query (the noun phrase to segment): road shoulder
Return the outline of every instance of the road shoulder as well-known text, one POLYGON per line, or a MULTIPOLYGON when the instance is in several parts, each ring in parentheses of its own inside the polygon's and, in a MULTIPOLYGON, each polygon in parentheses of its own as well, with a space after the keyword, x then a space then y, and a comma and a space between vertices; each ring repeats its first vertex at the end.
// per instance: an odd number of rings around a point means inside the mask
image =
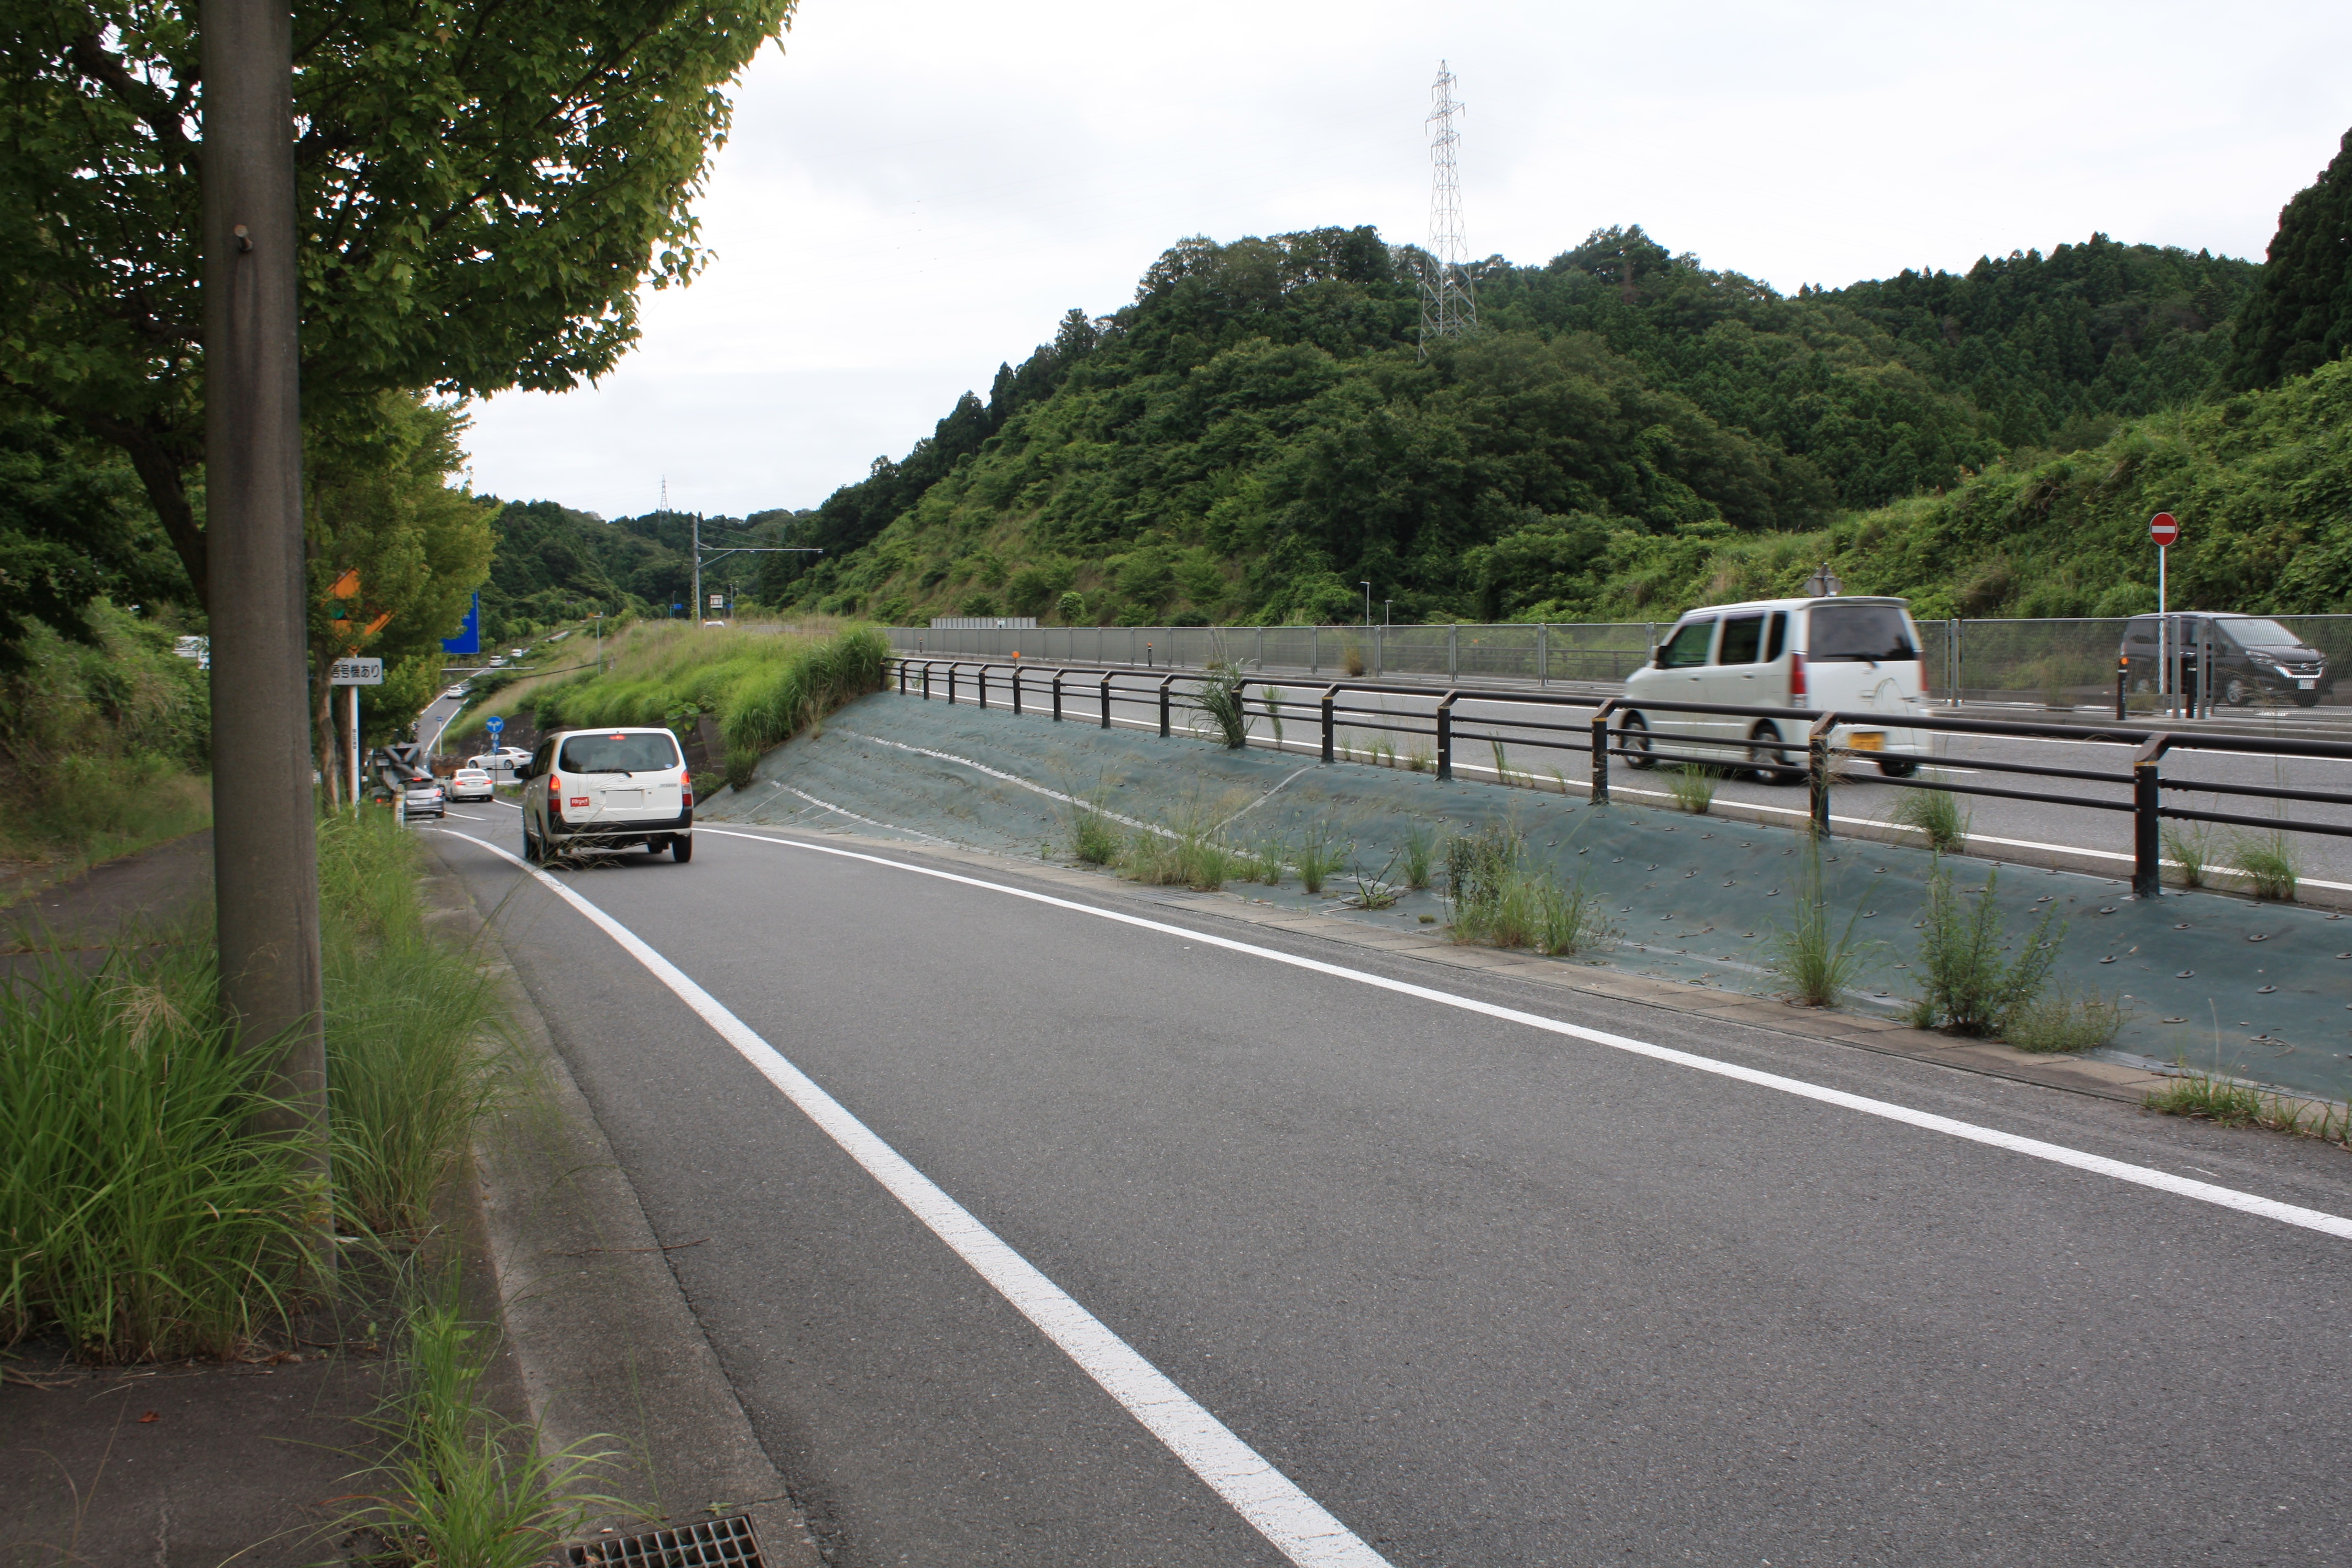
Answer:
MULTIPOLYGON (((545 1452, 577 1443, 622 1454, 626 1472, 604 1489, 642 1504, 656 1522, 678 1525, 743 1512, 752 1519, 767 1564, 814 1568, 821 1559, 781 1476, 761 1445, 592 1110, 572 1078, 553 1034, 509 961, 492 920, 477 908, 458 876, 436 855, 425 880, 427 908, 467 934, 509 1003, 518 1091, 494 1111, 476 1135, 475 1179, 508 1344, 545 1452)), ((644 1530, 646 1519, 635 1516, 593 1521, 588 1531, 644 1530)))

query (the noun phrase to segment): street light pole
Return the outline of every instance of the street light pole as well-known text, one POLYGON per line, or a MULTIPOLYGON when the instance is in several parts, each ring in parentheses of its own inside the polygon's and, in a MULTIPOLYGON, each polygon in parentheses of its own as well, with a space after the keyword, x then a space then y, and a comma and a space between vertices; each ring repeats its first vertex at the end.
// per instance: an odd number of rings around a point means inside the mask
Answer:
POLYGON ((699 542, 699 513, 692 520, 691 552, 693 560, 691 612, 693 624, 698 628, 704 616, 701 581, 701 548, 699 542))
POLYGON ((1370 584, 1367 580, 1360 584, 1364 592, 1364 618, 1367 628, 1370 627, 1370 584))
MULTIPOLYGON (((271 1049, 277 1058, 266 1091, 277 1106, 256 1119, 260 1127, 300 1142, 310 1170, 323 1183, 330 1174, 310 703, 299 387, 299 321, 290 8, 281 0, 204 0, 200 10, 205 420, 206 606, 210 622, 214 847, 220 1004, 244 1050, 271 1049)), ((322 1266, 331 1268, 331 1243, 320 1246, 322 1266)))

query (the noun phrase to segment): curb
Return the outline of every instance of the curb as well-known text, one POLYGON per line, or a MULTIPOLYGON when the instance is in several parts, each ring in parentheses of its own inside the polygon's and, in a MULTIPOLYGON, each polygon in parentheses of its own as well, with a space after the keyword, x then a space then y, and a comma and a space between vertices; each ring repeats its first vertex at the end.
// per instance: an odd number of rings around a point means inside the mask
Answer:
POLYGON ((782 1479, 760 1442, 645 1215, 639 1199, 489 922, 436 851, 424 879, 428 910, 462 928, 509 1007, 519 1092, 495 1110, 475 1137, 473 1195, 486 1237, 507 1345, 544 1454, 575 1444, 616 1451, 627 1472, 608 1489, 643 1503, 643 1510, 589 1521, 584 1533, 628 1535, 654 1524, 678 1526, 740 1512, 751 1516, 769 1568, 817 1568, 823 1559, 782 1479))

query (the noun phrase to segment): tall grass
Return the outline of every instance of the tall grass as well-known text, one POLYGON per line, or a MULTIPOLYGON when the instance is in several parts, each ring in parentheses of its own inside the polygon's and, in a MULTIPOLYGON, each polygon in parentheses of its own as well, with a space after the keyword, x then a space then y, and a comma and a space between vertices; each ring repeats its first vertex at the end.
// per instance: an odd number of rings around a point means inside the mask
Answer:
POLYGON ((1930 848, 1940 853, 1957 850, 1962 846, 1970 828, 1971 818, 1960 809, 1957 796, 1942 789, 1910 789, 1903 791, 1889 818, 1894 822, 1921 832, 1930 848))
POLYGON ((1928 984, 1913 1019, 1922 1026, 1941 1026, 1956 1033, 1979 1036, 2000 1032, 2039 1000, 2065 934, 2053 903, 2029 932, 2014 959, 2003 958, 2008 949, 1998 896, 1998 869, 1992 869, 1972 902, 1954 890, 1951 872, 1939 861, 1928 879, 1928 901, 1919 957, 1928 984))
POLYGON ((1862 969, 1870 942, 1857 943, 1853 936, 1861 911, 1858 904, 1842 929, 1836 929, 1831 914, 1819 842, 1808 839, 1805 865, 1800 874, 1792 921, 1771 931, 1776 970, 1790 983, 1796 997, 1812 1007, 1833 1005, 1862 969))
POLYGON ((2301 869, 2300 847, 2282 829, 2259 837, 2241 836, 2233 843, 2233 858, 2252 884, 2255 898, 2291 902, 2296 899, 2301 869))
POLYGON ((1611 934, 1599 900, 1581 879, 1565 886, 1548 870, 1526 865, 1524 836, 1509 828, 1491 827, 1475 834, 1456 836, 1447 842, 1445 858, 1446 894, 1454 909, 1452 932, 1455 941, 1507 948, 1527 948, 1547 955, 1566 956, 1602 943, 1611 934))
POLYGON ((1327 822, 1307 831, 1287 848, 1286 857, 1298 873, 1305 890, 1313 895, 1320 895, 1327 882, 1345 863, 1344 850, 1335 841, 1333 831, 1327 822))
POLYGON ((1090 805, 1079 803, 1071 807, 1071 850, 1075 858, 1084 864, 1105 866, 1114 864, 1118 858, 1124 847, 1122 838, 1111 821, 1103 812, 1090 805))
POLYGON ((266 1108, 270 1047, 243 1052, 213 1011, 214 972, 209 943, 189 941, 152 952, 120 948, 92 977, 57 960, 0 994, 0 1343, 54 1327, 88 1360, 115 1362, 228 1355, 304 1289, 309 1239, 328 1199, 292 1143, 249 1131, 255 1112, 266 1108))
POLYGON ((493 1331, 464 1317, 456 1271, 451 1268, 430 1294, 408 1301, 393 1367, 398 1385, 373 1422, 390 1441, 389 1456, 376 1472, 386 1489, 339 1521, 337 1533, 372 1533, 385 1550, 369 1560, 451 1568, 531 1568, 545 1562, 557 1542, 583 1525, 593 1513, 630 1511, 619 1499, 586 1489, 614 1452, 593 1447, 607 1438, 590 1437, 552 1454, 542 1454, 536 1429, 504 1418, 492 1408, 481 1385, 496 1345, 493 1331))
POLYGON ((1129 876, 1147 885, 1183 886, 1202 891, 1217 891, 1227 881, 1243 874, 1243 858, 1212 831, 1193 824, 1173 831, 1173 837, 1139 828, 1129 841, 1125 863, 1129 876))
POLYGON ((1426 889, 1431 885, 1434 844, 1433 833, 1425 825, 1415 823, 1408 827, 1401 841, 1400 855, 1404 864, 1406 885, 1413 890, 1426 889))
POLYGON ((1678 809, 1692 815, 1706 815, 1710 810, 1718 783, 1718 771, 1714 767, 1698 763, 1684 763, 1665 773, 1665 782, 1678 809))
POLYGON ((1245 674, 1238 665, 1221 661, 1209 664, 1196 699, 1226 749, 1238 749, 1245 746, 1252 722, 1244 690, 1245 674))
POLYGON ((2211 830, 2201 823, 2178 826, 2168 825, 2163 827, 2161 837, 2164 858, 2175 862, 2175 874, 2181 886, 2190 889, 2205 888, 2214 869, 2216 856, 2211 830))
POLYGON ((247 1131, 268 1100, 268 1044, 241 1053, 215 1016, 211 942, 195 926, 174 943, 119 946, 93 977, 56 963, 0 998, 0 1339, 56 1328, 88 1359, 113 1362, 228 1353, 277 1320, 310 1288, 307 1247, 331 1210, 344 1231, 404 1241, 426 1226, 432 1202, 457 1166, 488 1094, 499 1007, 468 953, 442 942, 425 924, 415 883, 417 841, 386 816, 322 819, 319 832, 333 1193, 302 1172, 297 1147, 247 1131))

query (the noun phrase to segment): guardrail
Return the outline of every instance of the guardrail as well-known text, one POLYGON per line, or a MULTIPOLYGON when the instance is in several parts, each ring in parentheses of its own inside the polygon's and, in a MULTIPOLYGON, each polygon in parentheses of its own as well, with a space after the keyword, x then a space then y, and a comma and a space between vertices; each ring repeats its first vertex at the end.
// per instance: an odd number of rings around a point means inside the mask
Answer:
MULTIPOLYGON (((2296 821, 2167 805, 2165 790, 2352 807, 2352 793, 2164 778, 2161 761, 2174 751, 2352 761, 2352 742, 2127 725, 2092 726, 1878 711, 1800 709, 1570 696, 1486 688, 1449 689, 1341 680, 1311 682, 1323 763, 1336 762, 1339 729, 1431 737, 1435 779, 1453 779, 1454 745, 1465 739, 1588 755, 1590 800, 1609 802, 1612 757, 1640 770, 1668 762, 1806 783, 1811 831, 1822 839, 1832 836, 1831 798, 1840 757, 1878 763, 1888 785, 2129 814, 2133 818, 2134 896, 2153 898, 2161 889, 2161 822, 2170 819, 2352 837, 2352 825, 2296 821), (2127 773, 1970 757, 1965 766, 1976 772, 2127 787, 2127 802, 1914 776, 1883 753, 1832 742, 1837 730, 1859 726, 1988 737, 2128 745, 2136 749, 2127 773), (1654 731, 1643 720, 1652 713, 1701 714, 1756 721, 1744 741, 1704 741, 1654 731), (1538 710, 1591 709, 1589 720, 1564 723, 1531 718, 1471 720, 1509 731, 1464 729, 1454 710, 1462 701, 1538 710), (1344 700, 1351 695, 1436 699, 1425 727, 1412 714, 1344 700), (1746 751, 1747 763, 1661 748, 1662 741, 1746 751), (1804 725, 1801 742, 1780 735, 1782 721, 1804 725)), ((1195 693, 1206 678, 1196 672, 1095 666, 1035 667, 1025 662, 898 658, 884 661, 900 694, 958 702, 960 688, 985 710, 992 689, 1013 713, 1024 713, 1024 697, 1044 697, 1053 721, 1063 721, 1080 707, 1103 729, 1112 728, 1114 702, 1156 705, 1159 734, 1171 736, 1176 710, 1209 713, 1195 693)), ((1231 682, 1244 710, 1279 722, 1297 709, 1285 699, 1298 682, 1244 676, 1231 682)))

